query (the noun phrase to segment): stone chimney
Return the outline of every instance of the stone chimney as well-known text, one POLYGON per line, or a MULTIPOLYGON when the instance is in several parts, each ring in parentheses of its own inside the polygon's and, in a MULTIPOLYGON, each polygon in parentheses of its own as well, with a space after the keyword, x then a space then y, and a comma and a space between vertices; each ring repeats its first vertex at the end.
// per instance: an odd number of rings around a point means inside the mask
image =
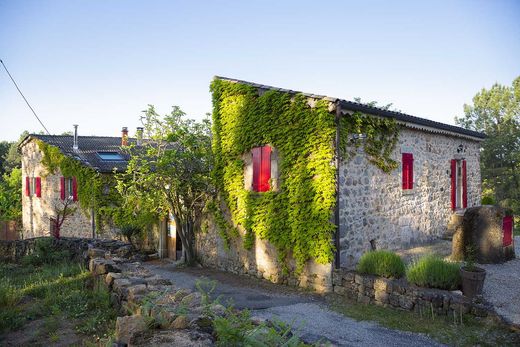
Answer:
POLYGON ((136 144, 137 146, 141 146, 142 145, 143 135, 143 131, 144 131, 143 127, 137 127, 136 132, 136 144))
POLYGON ((77 150, 79 149, 78 140, 78 125, 76 124, 73 125, 74 129, 73 146, 73 150, 77 150))
POLYGON ((127 127, 123 127, 122 129, 121 142, 121 146, 128 146, 128 129, 127 127))

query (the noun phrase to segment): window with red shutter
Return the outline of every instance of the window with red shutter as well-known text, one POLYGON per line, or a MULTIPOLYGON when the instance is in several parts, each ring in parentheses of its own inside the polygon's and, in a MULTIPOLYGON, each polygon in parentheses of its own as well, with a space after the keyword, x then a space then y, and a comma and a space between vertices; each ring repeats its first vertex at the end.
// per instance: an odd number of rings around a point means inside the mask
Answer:
POLYGON ((72 195, 73 201, 77 201, 78 200, 77 187, 77 182, 76 177, 73 177, 72 180, 72 195))
POLYGON ((26 176, 25 193, 26 196, 30 196, 30 177, 26 176))
POLYGON ((409 190, 413 189, 413 154, 411 153, 402 153, 402 189, 405 190, 409 190))
POLYGON ((454 158, 451 161, 451 202, 452 210, 455 210, 457 207, 456 201, 457 187, 456 180, 457 176, 456 172, 457 168, 457 162, 454 158))
POLYGON ((36 177, 35 180, 35 187, 36 187, 35 191, 36 197, 41 197, 41 177, 36 177))
POLYGON ((253 175, 252 185, 253 191, 258 192, 265 192, 269 190, 270 186, 269 182, 271 177, 271 146, 263 146, 261 147, 256 147, 252 149, 253 175))
POLYGON ((463 208, 467 208, 467 200, 468 202, 467 195, 467 171, 466 160, 463 160, 462 163, 462 187, 463 191, 462 202, 462 206, 463 208))
POLYGON ((513 229, 514 221, 513 216, 505 216, 503 219, 503 246, 506 247, 511 245, 513 241, 512 234, 513 236, 513 229))
POLYGON ((60 180, 60 196, 61 200, 65 200, 65 177, 61 177, 60 180))

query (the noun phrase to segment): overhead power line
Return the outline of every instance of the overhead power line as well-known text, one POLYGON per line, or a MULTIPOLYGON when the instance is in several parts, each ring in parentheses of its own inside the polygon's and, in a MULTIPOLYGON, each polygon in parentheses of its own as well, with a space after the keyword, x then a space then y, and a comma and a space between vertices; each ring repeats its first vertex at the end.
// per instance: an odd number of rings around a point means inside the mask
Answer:
POLYGON ((11 80, 22 97, 38 121, 47 133, 48 134, 50 135, 50 133, 45 126, 29 103, 28 101, 18 86, 14 79, 10 73, 2 60, 0 58, 0 62, 9 76, 11 80))

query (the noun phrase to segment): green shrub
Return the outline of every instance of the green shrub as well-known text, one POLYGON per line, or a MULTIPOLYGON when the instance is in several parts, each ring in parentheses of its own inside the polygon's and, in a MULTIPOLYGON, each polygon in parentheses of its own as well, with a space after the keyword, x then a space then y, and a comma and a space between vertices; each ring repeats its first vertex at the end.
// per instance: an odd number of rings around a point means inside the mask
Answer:
POLYGON ((70 252, 66 250, 59 249, 57 246, 53 244, 53 238, 43 238, 35 240, 35 247, 34 251, 30 254, 22 258, 22 264, 25 265, 40 266, 46 264, 54 264, 66 261, 70 259, 70 252))
POLYGON ((361 258, 357 266, 357 271, 361 273, 376 275, 391 278, 399 278, 404 276, 405 272, 405 265, 401 258, 396 254, 392 252, 383 250, 371 251, 364 254, 361 258))
POLYGON ((425 256, 408 268, 407 273, 407 278, 410 283, 413 283, 419 286, 451 290, 459 288, 461 282, 460 273, 460 265, 456 263, 451 263, 435 256, 425 256))
POLYGON ((481 200, 481 204, 484 205, 495 205, 496 203, 495 199, 491 196, 483 196, 481 200))

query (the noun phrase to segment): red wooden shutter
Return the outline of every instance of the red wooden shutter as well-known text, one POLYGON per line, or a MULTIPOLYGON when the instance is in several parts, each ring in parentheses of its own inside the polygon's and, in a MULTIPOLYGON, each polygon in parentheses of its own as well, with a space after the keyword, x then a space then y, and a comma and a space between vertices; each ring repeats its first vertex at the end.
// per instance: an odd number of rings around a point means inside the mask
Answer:
POLYGON ((503 245, 504 247, 508 246, 512 244, 513 224, 513 216, 505 216, 503 219, 503 245))
POLYGON ((36 197, 41 197, 41 177, 36 177, 36 183, 35 181, 36 189, 35 187, 36 193, 36 197))
POLYGON ((463 197, 463 208, 466 208, 467 206, 467 171, 466 160, 463 160, 462 163, 462 171, 463 197))
POLYGON ((26 176, 25 193, 26 196, 30 196, 30 177, 26 176))
POLYGON ((413 189, 413 154, 411 153, 402 153, 402 189, 413 189))
POLYGON ((456 210, 456 171, 457 161, 453 158, 451 161, 451 202, 452 210, 456 210))
POLYGON ((259 191, 260 180, 262 149, 261 151, 261 147, 256 147, 252 149, 253 172, 253 180, 252 185, 253 191, 259 191))
POLYGON ((262 146, 261 149, 262 158, 261 159, 260 178, 259 187, 259 191, 262 192, 269 191, 270 187, 269 181, 271 177, 271 146, 262 146))
POLYGON ((77 182, 76 177, 73 177, 72 180, 72 189, 73 201, 77 201, 78 200, 77 189, 77 182))
POLYGON ((65 200, 65 179, 66 178, 62 177, 60 179, 60 196, 61 200, 65 200))

